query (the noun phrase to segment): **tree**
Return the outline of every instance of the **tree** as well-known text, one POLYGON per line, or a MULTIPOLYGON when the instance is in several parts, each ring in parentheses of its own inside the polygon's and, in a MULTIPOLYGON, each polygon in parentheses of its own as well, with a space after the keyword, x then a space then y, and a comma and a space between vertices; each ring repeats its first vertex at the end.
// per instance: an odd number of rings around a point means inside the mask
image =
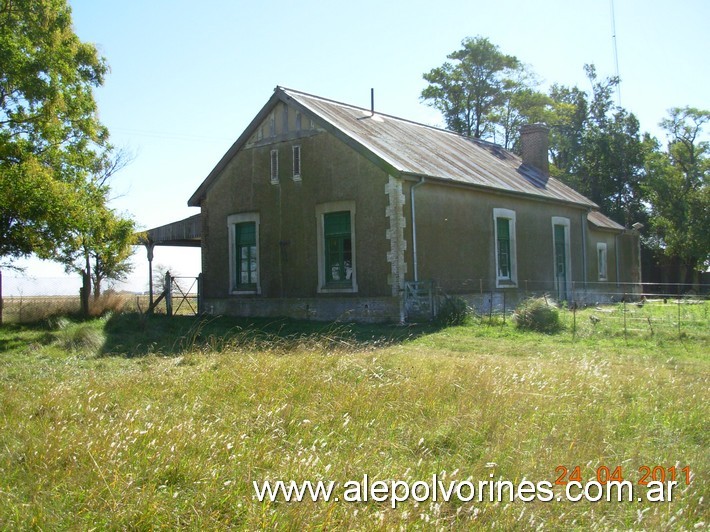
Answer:
POLYGON ((629 226, 636 222, 645 221, 645 208, 643 204, 640 183, 643 175, 644 153, 638 119, 632 114, 612 103, 613 90, 619 82, 617 78, 598 80, 595 68, 591 65, 586 65, 585 70, 592 87, 591 95, 578 89, 553 86, 550 95, 555 104, 556 118, 552 121, 553 131, 551 149, 555 175, 598 204, 603 212, 619 223, 629 226))
POLYGON ((99 223, 91 236, 92 244, 88 249, 88 253, 93 262, 91 273, 94 298, 98 298, 101 293, 101 284, 104 280, 123 281, 134 268, 129 260, 133 252, 133 246, 136 242, 135 233, 135 223, 129 218, 120 216, 110 210, 104 210, 98 218, 99 223))
POLYGON ((61 240, 56 243, 51 257, 64 265, 67 272, 76 272, 82 274, 85 304, 91 291, 96 299, 101 295, 101 283, 105 280, 122 281, 132 269, 129 259, 132 254, 132 245, 137 242, 135 235, 135 223, 129 217, 120 215, 108 207, 110 189, 109 181, 112 176, 131 162, 134 156, 126 149, 112 150, 107 149, 96 166, 95 171, 86 184, 84 191, 85 201, 81 207, 80 215, 61 240))
POLYGON ((34 253, 41 257, 51 256, 57 242, 65 238, 86 212, 82 207, 91 193, 88 176, 99 167, 108 147, 108 133, 98 120, 93 88, 102 85, 107 66, 93 45, 81 42, 73 32, 70 9, 65 0, 13 0, 0 3, 0 258, 10 259, 34 253))
POLYGON ((135 223, 132 219, 120 215, 106 206, 105 198, 100 197, 109 189, 103 189, 98 192, 95 201, 85 206, 88 212, 82 217, 82 222, 73 229, 71 236, 58 245, 54 253, 54 259, 65 265, 67 271, 80 273, 84 279, 84 290, 88 299, 89 292, 93 291, 94 299, 100 298, 102 282, 106 280, 121 281, 131 272, 133 267, 129 260, 133 252, 132 246, 136 243, 135 223))
POLYGON ((494 141, 497 141, 499 132, 502 140, 501 144, 505 149, 509 149, 519 153, 519 135, 521 127, 526 124, 545 123, 550 122, 550 111, 551 99, 546 95, 535 90, 524 81, 522 77, 516 80, 507 80, 505 84, 502 102, 490 117, 495 126, 494 141))
POLYGON ((493 114, 505 101, 504 95, 506 88, 513 84, 511 75, 521 69, 522 65, 516 57, 504 54, 486 38, 476 37, 463 39, 461 49, 449 54, 447 58, 457 63, 446 62, 422 76, 430 84, 422 92, 421 97, 443 113, 448 128, 465 135, 480 138, 493 133, 495 126, 493 114))
POLYGON ((644 186, 651 212, 651 244, 670 262, 679 267, 680 282, 685 282, 689 273, 710 267, 710 144, 707 140, 702 140, 704 127, 710 122, 710 111, 686 107, 670 109, 668 117, 660 123, 668 135, 667 151, 663 152, 655 139, 646 139, 649 146, 646 164, 647 177, 644 186))

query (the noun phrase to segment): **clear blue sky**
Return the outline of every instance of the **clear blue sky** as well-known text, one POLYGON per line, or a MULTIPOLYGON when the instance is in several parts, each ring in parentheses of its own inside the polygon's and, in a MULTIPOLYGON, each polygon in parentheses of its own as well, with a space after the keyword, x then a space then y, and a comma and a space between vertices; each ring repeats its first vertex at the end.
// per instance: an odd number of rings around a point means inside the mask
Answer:
MULTIPOLYGON (((555 83, 589 88, 582 65, 594 62, 601 77, 615 75, 610 0, 475 0, 442 2, 370 0, 355 2, 205 0, 201 2, 177 0, 70 0, 76 32, 82 40, 94 43, 112 68, 104 86, 96 92, 101 119, 110 131, 113 144, 135 151, 136 159, 113 179, 114 207, 131 214, 144 230, 198 213, 185 202, 268 99, 277 84, 366 107, 370 104, 370 88, 374 86, 377 110, 432 125, 443 125, 439 114, 418 99, 425 85, 422 74, 443 63, 464 37, 481 35, 529 65, 542 81, 542 90, 555 83)), ((710 4, 709 0, 614 0, 622 105, 640 118, 642 129, 660 135, 657 125, 670 107, 690 105, 710 109, 710 76, 708 70, 710 4)), ((187 275, 199 274, 199 252, 157 248, 155 262, 187 275)), ((148 269, 143 248, 134 256, 136 267, 129 288, 145 290, 148 269)), ((28 274, 40 277, 62 275, 60 266, 34 260, 25 262, 28 274)))

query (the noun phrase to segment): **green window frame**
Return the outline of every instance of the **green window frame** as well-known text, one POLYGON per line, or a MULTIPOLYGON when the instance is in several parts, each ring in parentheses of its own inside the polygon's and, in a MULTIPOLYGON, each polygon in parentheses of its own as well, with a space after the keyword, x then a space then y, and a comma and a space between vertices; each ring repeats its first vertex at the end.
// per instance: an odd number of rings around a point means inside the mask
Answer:
POLYGON ((234 224, 235 273, 235 284, 234 289, 241 291, 255 291, 257 288, 258 264, 256 234, 256 222, 244 222, 234 224))
POLYGON ((337 211, 323 214, 323 220, 325 275, 325 283, 327 287, 337 287, 348 288, 352 287, 353 259, 351 219, 351 211, 337 211))

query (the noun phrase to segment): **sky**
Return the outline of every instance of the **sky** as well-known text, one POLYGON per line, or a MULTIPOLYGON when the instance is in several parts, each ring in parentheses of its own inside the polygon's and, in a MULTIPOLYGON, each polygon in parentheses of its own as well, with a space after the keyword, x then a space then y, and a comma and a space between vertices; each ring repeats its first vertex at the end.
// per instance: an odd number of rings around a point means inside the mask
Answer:
MULTIPOLYGON (((109 129, 112 143, 134 154, 133 162, 112 178, 112 207, 134 218, 140 229, 152 228, 199 213, 186 202, 279 85, 369 108, 371 87, 375 89, 375 107, 380 112, 443 127, 442 116, 419 99, 426 84, 421 75, 442 64, 466 37, 482 36, 528 65, 541 81, 540 91, 555 83, 589 89, 582 66, 592 62, 602 78, 616 75, 611 0, 477 0, 440 2, 372 0, 359 1, 207 0, 200 2, 177 0, 69 0, 76 33, 82 41, 94 43, 111 68, 104 85, 95 92, 101 120, 109 129)), ((642 129, 662 138, 658 123, 674 105, 710 109, 710 73, 708 69, 710 2, 706 0, 613 0, 621 105, 638 116, 642 129)), ((7 271, 3 293, 76 293, 79 285, 78 275, 66 277, 61 265, 29 258, 15 263, 26 268, 24 278, 7 271)), ((197 275, 200 270, 199 249, 157 247, 153 266, 162 265, 181 275, 197 275)), ((136 248, 134 273, 121 288, 137 291, 147 290, 148 269, 145 248, 136 248)))

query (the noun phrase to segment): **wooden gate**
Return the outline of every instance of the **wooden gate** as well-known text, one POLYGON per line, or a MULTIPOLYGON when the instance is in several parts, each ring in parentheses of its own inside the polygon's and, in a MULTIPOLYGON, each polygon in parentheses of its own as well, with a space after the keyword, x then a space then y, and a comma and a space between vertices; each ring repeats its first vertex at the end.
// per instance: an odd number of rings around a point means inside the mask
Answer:
POLYGON ((152 313, 160 302, 165 300, 166 314, 170 316, 178 314, 187 315, 197 315, 201 313, 201 293, 202 275, 195 277, 173 276, 167 271, 163 285, 164 288, 160 295, 150 306, 148 312, 152 313))

